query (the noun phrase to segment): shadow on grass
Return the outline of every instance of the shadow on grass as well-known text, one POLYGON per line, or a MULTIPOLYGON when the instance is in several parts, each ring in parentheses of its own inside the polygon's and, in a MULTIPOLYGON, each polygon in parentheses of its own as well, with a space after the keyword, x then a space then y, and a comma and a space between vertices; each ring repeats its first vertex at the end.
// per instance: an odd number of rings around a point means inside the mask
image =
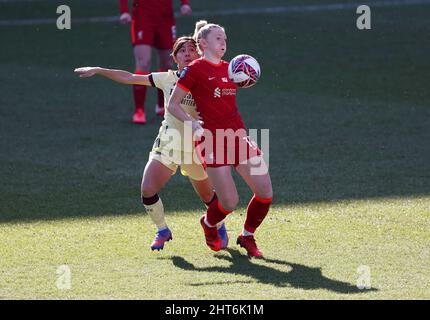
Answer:
MULTIPOLYGON (((278 270, 269 266, 253 263, 253 260, 241 254, 238 250, 232 249, 226 249, 230 256, 220 255, 215 255, 215 258, 228 261, 232 264, 227 267, 222 267, 218 266, 199 268, 194 266, 193 264, 178 256, 173 256, 171 259, 174 265, 179 268, 188 271, 207 272, 226 273, 251 277, 260 283, 272 285, 276 287, 291 287, 299 289, 312 290, 323 289, 342 294, 351 294, 376 291, 378 289, 361 290, 355 286, 348 283, 328 278, 322 275, 320 268, 314 268, 303 265, 297 264, 275 259, 263 258, 258 259, 270 264, 290 267, 290 271, 286 272, 278 270)), ((193 286, 199 286, 219 284, 232 284, 232 282, 216 282, 210 283, 207 282, 191 284, 193 286)), ((248 283, 242 281, 239 283, 248 283)))

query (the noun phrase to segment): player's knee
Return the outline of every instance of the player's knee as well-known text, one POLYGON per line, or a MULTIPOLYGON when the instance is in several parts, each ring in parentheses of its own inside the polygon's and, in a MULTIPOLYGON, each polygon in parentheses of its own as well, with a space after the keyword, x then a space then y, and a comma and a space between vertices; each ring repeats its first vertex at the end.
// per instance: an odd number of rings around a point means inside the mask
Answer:
POLYGON ((234 211, 236 208, 239 202, 239 198, 238 195, 233 195, 235 196, 230 196, 220 200, 220 204, 224 210, 229 211, 234 211))
POLYGON ((201 191, 199 195, 201 199, 204 203, 207 203, 211 201, 214 196, 214 194, 212 190, 209 190, 202 193, 201 191))
POLYGON ((151 190, 145 189, 143 191, 142 189, 141 196, 145 198, 149 198, 155 195, 157 193, 151 190))
POLYGON ((272 185, 270 181, 260 186, 255 194, 257 197, 266 199, 270 198, 273 198, 273 194, 272 185))
POLYGON ((159 67, 163 69, 170 69, 172 68, 173 60, 170 54, 165 53, 163 54, 159 54, 158 57, 159 63, 159 67))
POLYGON ((146 58, 136 57, 136 69, 143 71, 149 71, 150 69, 150 60, 149 60, 146 58))
POLYGON ((150 185, 148 185, 144 183, 142 183, 141 190, 141 196, 147 198, 151 197, 158 193, 158 190, 154 187, 150 185))
POLYGON ((263 198, 271 198, 273 197, 273 193, 272 186, 270 183, 269 185, 267 185, 265 189, 264 189, 262 193, 263 198))
POLYGON ((165 70, 171 69, 172 67, 172 62, 169 58, 168 60, 160 60, 160 69, 165 70))

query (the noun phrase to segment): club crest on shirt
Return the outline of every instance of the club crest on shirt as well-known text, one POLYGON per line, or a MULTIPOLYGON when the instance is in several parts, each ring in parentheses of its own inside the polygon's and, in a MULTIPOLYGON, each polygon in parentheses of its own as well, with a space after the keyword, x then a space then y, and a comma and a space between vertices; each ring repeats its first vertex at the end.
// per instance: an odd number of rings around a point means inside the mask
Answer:
POLYGON ((188 71, 188 67, 185 67, 180 74, 180 78, 184 78, 186 74, 188 71))

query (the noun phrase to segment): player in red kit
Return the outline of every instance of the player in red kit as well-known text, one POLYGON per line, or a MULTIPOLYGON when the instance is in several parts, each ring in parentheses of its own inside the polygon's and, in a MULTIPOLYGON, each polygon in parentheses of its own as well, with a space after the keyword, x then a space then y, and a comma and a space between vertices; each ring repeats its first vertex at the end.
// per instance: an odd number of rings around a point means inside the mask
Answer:
POLYGON ((221 250, 221 239, 215 226, 237 207, 239 199, 236 187, 231 172, 231 166, 237 171, 252 190, 254 194, 248 205, 246 218, 242 232, 237 239, 237 243, 246 249, 249 257, 259 257, 263 255, 255 243, 254 233, 268 213, 272 200, 273 193, 271 181, 267 166, 258 147, 247 136, 245 126, 236 106, 236 94, 237 86, 228 79, 228 62, 221 60, 227 49, 225 30, 221 26, 201 21, 196 24, 195 38, 203 57, 196 60, 183 70, 168 104, 168 111, 189 126, 196 133, 204 131, 204 140, 200 144, 205 162, 208 176, 219 198, 212 203, 201 220, 207 244, 212 250, 217 251, 221 250), (187 115, 180 106, 180 102, 189 91, 194 98, 195 104, 204 125, 187 115), (253 172, 253 166, 258 163, 259 170, 253 172), (225 144, 225 140, 232 140, 235 144, 225 144))
MULTIPOLYGON (((136 67, 135 74, 149 74, 151 65, 151 51, 153 46, 157 51, 159 66, 159 72, 164 72, 172 67, 171 52, 174 43, 176 39, 176 28, 172 0, 133 0, 133 6, 130 14, 128 4, 129 0, 119 0, 120 6, 120 22, 124 24, 131 23, 131 36, 136 67)), ((145 108, 146 86, 138 85, 133 85, 133 93, 135 105, 135 110, 132 122, 142 124, 146 123, 145 108)), ((155 110, 157 115, 164 116, 164 98, 162 90, 158 90, 158 100, 155 110)), ((189 0, 181 0, 181 15, 189 15, 192 11, 189 5, 189 0)))

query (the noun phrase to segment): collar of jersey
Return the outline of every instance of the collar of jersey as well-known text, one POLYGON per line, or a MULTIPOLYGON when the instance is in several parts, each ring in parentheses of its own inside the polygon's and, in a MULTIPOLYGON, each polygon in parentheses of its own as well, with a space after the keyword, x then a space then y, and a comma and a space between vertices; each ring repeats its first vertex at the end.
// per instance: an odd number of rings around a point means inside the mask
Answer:
POLYGON ((217 64, 214 63, 208 60, 203 57, 200 58, 200 59, 215 67, 217 67, 221 66, 222 62, 223 62, 222 60, 217 64))

